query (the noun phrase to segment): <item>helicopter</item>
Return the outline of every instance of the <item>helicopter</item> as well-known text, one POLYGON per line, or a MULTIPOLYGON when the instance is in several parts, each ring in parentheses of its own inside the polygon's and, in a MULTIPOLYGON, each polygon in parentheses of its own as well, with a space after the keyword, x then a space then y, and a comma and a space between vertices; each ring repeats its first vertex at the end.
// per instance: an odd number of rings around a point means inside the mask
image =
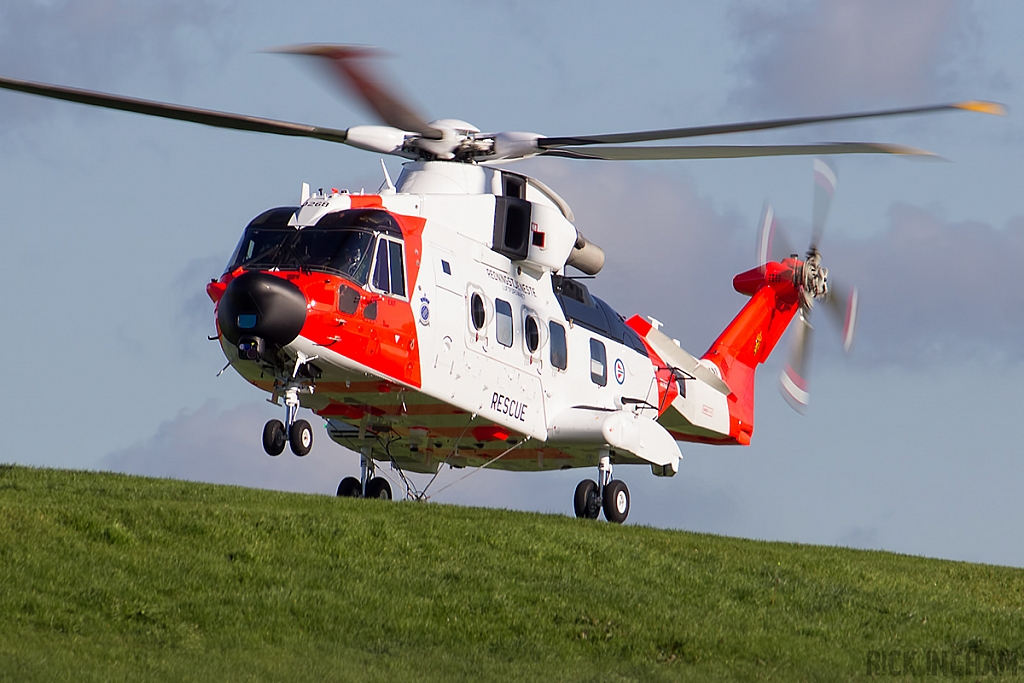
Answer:
POLYGON ((607 161, 732 158, 760 156, 863 154, 930 155, 902 145, 856 142, 806 144, 651 146, 637 143, 769 130, 831 122, 960 110, 1002 115, 1000 104, 973 101, 866 112, 610 134, 550 137, 528 132, 486 132, 458 118, 427 121, 373 69, 371 48, 333 45, 302 45, 274 50, 316 61, 368 106, 381 124, 330 128, 194 108, 42 83, 0 77, 0 88, 82 104, 242 131, 317 139, 405 159, 402 174, 393 181, 382 161, 384 181, 375 193, 301 188, 298 204, 268 209, 249 222, 223 273, 205 288, 214 306, 217 336, 228 366, 284 409, 284 419, 267 421, 261 439, 267 455, 308 455, 315 435, 303 409, 323 419, 328 438, 360 455, 360 477, 343 478, 336 495, 391 499, 394 494, 383 465, 398 473, 409 497, 425 499, 404 473, 437 474, 443 466, 531 471, 597 467, 597 479, 582 479, 572 495, 576 517, 623 523, 631 509, 628 486, 613 476, 613 465, 647 465, 657 477, 679 472, 679 442, 748 446, 753 435, 755 375, 795 319, 794 347, 779 380, 784 396, 800 411, 809 404, 807 374, 813 329, 809 320, 817 303, 840 321, 844 348, 852 346, 858 307, 857 289, 832 282, 819 248, 836 180, 834 167, 821 158, 814 159, 815 196, 811 243, 803 256, 788 247, 770 205, 763 212, 755 267, 734 277, 733 288, 751 298, 700 358, 683 349, 654 318, 623 317, 585 284, 605 267, 604 249, 583 235, 567 202, 540 180, 503 168, 514 161, 541 156, 607 161))

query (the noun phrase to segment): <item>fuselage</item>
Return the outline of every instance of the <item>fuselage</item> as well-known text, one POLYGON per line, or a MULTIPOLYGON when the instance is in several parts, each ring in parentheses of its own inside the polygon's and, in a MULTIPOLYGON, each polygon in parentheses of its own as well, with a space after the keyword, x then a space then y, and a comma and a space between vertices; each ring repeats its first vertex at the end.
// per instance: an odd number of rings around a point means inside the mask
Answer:
POLYGON ((567 206, 552 192, 519 175, 473 165, 431 162, 408 164, 395 190, 369 195, 334 192, 313 194, 299 206, 270 210, 250 223, 226 272, 207 289, 217 305, 222 348, 237 373, 274 396, 293 374, 306 382, 300 404, 325 419, 330 437, 343 445, 415 471, 434 471, 441 461, 456 466, 484 464, 515 445, 494 467, 531 470, 596 465, 599 451, 613 444, 616 463, 650 463, 658 474, 675 473, 671 454, 652 454, 674 440, 732 442, 727 395, 675 368, 647 341, 650 325, 636 318, 626 321, 579 280, 566 276, 564 264, 579 241, 567 206), (297 334, 270 330, 269 304, 248 290, 233 296, 232 281, 253 271, 281 279, 300 292, 306 309, 297 334), (241 346, 259 342, 260 349, 246 356, 241 346), (313 359, 296 370, 298 356, 313 359))

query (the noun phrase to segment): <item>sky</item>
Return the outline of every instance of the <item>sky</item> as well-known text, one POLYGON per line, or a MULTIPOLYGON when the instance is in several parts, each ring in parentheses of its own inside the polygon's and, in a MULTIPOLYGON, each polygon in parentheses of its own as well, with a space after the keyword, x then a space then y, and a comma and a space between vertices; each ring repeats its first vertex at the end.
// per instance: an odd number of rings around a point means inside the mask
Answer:
MULTIPOLYGON (((823 126, 710 140, 725 143, 868 141, 899 143, 932 150, 943 160, 845 156, 838 160, 838 188, 822 250, 830 273, 861 288, 861 317, 854 351, 844 357, 837 331, 819 316, 809 414, 798 416, 775 388, 788 339, 759 373, 754 442, 747 449, 682 445, 683 461, 674 479, 655 478, 644 466, 615 468, 633 494, 629 523, 755 538, 875 549, 1024 567, 1023 452, 1017 432, 1024 409, 1024 289, 1017 274, 1024 255, 1023 128, 1024 10, 1008 0, 642 2, 628 14, 612 2, 507 2, 275 3, 268 0, 12 0, 0 6, 0 74, 331 127, 375 123, 371 115, 299 60, 261 51, 302 41, 379 45, 388 55, 381 66, 428 118, 463 118, 486 130, 526 130, 548 135, 603 133, 979 99, 1008 104, 1008 118, 962 113, 823 126)), ((301 185, 375 190, 383 180, 375 155, 337 145, 218 130, 4 93, 0 95, 0 208, 5 246, 0 252, 0 340, 8 389, 0 395, 0 427, 6 435, 0 460, 38 466, 118 471, 331 495, 342 477, 358 473, 358 457, 333 444, 321 429, 310 456, 268 458, 260 447, 260 429, 281 411, 224 366, 204 283, 219 276, 247 221, 268 207, 297 204, 301 185)), ((590 288, 624 314, 653 315, 690 351, 700 355, 745 302, 731 287, 731 276, 753 266, 758 216, 769 199, 794 246, 809 240, 812 190, 810 158, 620 163, 537 158, 514 166, 553 187, 571 203, 581 231, 608 251, 607 266, 590 288)), ((445 470, 432 489, 435 502, 572 514, 572 489, 588 471, 524 474, 445 470)))

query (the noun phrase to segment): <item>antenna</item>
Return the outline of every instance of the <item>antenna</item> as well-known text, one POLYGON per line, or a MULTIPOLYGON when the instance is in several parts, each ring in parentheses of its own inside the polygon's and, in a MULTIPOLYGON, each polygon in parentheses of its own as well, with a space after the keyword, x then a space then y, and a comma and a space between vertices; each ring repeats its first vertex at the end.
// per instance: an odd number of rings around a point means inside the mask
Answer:
POLYGON ((378 190, 378 194, 394 194, 396 190, 389 173, 383 158, 381 158, 380 161, 384 176, 384 182, 378 190))

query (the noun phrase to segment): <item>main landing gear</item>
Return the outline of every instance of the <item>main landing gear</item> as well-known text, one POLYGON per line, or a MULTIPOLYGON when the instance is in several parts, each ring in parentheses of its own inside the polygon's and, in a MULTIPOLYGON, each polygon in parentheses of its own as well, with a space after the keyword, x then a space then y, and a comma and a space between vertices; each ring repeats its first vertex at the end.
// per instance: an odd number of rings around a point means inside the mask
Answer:
POLYGON ((393 499, 391 486, 387 479, 374 476, 375 470, 375 464, 371 456, 371 447, 364 447, 361 452, 361 477, 358 479, 354 477, 346 477, 340 483, 337 490, 337 497, 359 497, 389 500, 393 499))
POLYGON ((268 421, 264 427, 262 440, 265 451, 272 456, 278 456, 283 452, 286 442, 290 447, 293 453, 298 456, 305 456, 310 452, 313 442, 313 431, 308 421, 296 418, 300 406, 299 393, 307 391, 311 394, 314 388, 298 378, 299 371, 304 364, 316 359, 316 356, 308 357, 299 352, 292 375, 284 384, 284 402, 286 410, 286 418, 284 423, 276 419, 268 421))
POLYGON ((612 467, 609 454, 603 453, 599 462, 599 482, 584 480, 577 485, 574 497, 574 509, 577 518, 597 519, 602 509, 608 522, 623 523, 628 516, 630 503, 629 492, 625 482, 612 479, 612 467))

